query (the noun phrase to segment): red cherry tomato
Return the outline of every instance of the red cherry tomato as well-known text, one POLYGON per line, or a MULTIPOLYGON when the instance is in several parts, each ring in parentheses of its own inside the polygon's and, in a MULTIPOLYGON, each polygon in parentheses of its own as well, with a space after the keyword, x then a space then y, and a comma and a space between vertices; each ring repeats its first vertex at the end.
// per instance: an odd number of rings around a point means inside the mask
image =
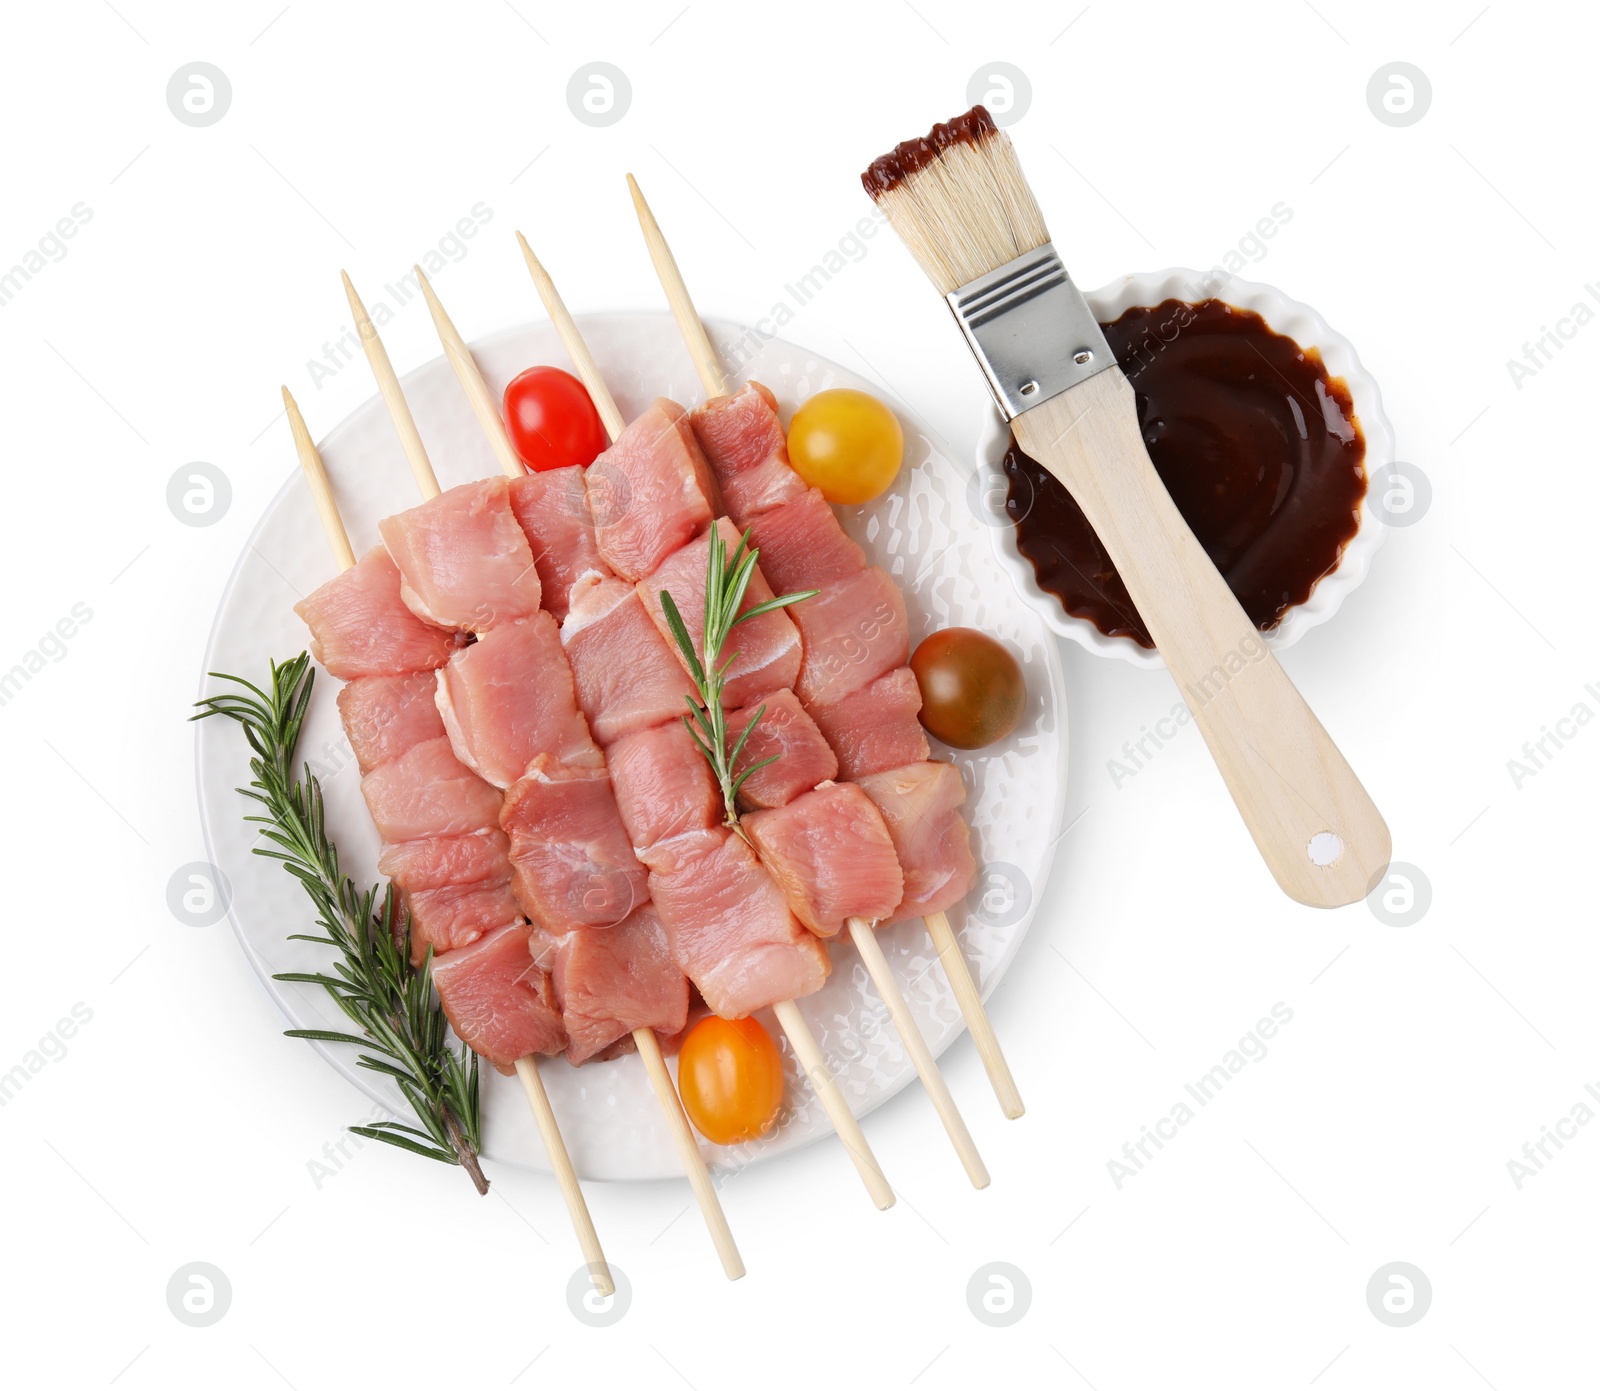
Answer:
POLYGON ((771 1129, 781 1105, 784 1087, 781 1061, 776 1045, 762 1025, 751 1017, 732 1021, 709 1015, 694 1026, 685 1037, 679 1051, 679 1091, 687 1115, 699 1131, 715 1144, 726 1145, 758 1137, 771 1129))
POLYGON ((583 384, 569 373, 551 366, 535 366, 519 374, 508 385, 504 394, 504 411, 512 444, 530 471, 543 471, 575 465, 587 466, 609 443, 604 427, 583 384))

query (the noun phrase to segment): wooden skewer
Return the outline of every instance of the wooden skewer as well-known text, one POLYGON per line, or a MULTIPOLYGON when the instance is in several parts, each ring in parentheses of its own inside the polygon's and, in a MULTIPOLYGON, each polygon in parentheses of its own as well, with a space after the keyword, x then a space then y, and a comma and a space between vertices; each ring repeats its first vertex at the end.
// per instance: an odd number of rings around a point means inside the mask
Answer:
POLYGON ((695 308, 673 254, 656 221, 632 173, 626 177, 632 198, 655 269, 678 327, 709 399, 729 395, 720 362, 695 308))
MULTIPOLYGON (((732 1281, 743 1277, 746 1270, 718 1196, 661 1053, 659 1041, 653 1029, 638 1028, 631 1031, 676 1148, 727 1277, 732 1281)), ((492 394, 467 346, 418 268, 417 272, 447 355, 498 458, 517 460, 492 394)), ((346 285, 365 341, 370 330, 373 342, 378 340, 346 278, 346 285)), ((380 344, 376 354, 368 353, 375 372, 394 373, 380 344)), ((518 459, 513 477, 521 477, 526 472, 518 459)))
POLYGON ((885 1003, 895 1027, 973 1186, 982 1190, 990 1184, 990 1176, 931 1052, 918 1027, 870 922, 860 916, 848 919, 850 935, 869 974, 885 1003))
POLYGON ((924 921, 1004 1115, 1009 1119, 1021 1118, 1026 1108, 991 1023, 953 927, 944 910, 924 915, 924 921))
POLYGON ((414 269, 445 352, 500 465, 507 477, 514 479, 524 477, 527 471, 511 443, 500 414, 500 408, 463 339, 449 318, 420 266, 414 269))
POLYGON ((437 496, 441 490, 397 377, 383 344, 348 274, 341 270, 341 277, 363 347, 387 409, 419 488, 425 499, 437 496))
POLYGON ((517 230, 516 237, 539 295, 593 402, 611 441, 615 442, 624 427, 623 417, 579 331, 550 277, 522 233, 517 230))
MULTIPOLYGON (((882 1211, 894 1205, 895 1196, 806 1021, 793 1001, 775 1004, 775 1014, 869 1192, 876 1206, 882 1211)), ((591 396, 613 442, 622 433, 623 419, 590 351, 552 280, 521 233, 516 234, 538 293, 568 353, 591 396)))
MULTIPOLYGON (((564 1198, 594 1285, 602 1296, 615 1294, 615 1285, 533 1057, 518 1059, 516 1067, 564 1198)), ((325 467, 290 391, 284 386, 283 397, 297 451, 341 572, 355 565, 354 555, 333 497, 325 467)))
MULTIPOLYGON (((975 1188, 987 1187, 990 1178, 928 1047, 917 1028, 898 983, 874 936, 872 926, 863 919, 850 919, 849 929, 871 978, 888 1008, 908 1053, 975 1188)), ((726 382, 716 356, 668 245, 632 174, 627 181, 651 258, 709 400, 727 394, 726 382)), ((978 1016, 984 1017, 975 990, 969 1003, 958 988, 955 992, 965 1014, 968 1003, 976 1005, 978 1016)))

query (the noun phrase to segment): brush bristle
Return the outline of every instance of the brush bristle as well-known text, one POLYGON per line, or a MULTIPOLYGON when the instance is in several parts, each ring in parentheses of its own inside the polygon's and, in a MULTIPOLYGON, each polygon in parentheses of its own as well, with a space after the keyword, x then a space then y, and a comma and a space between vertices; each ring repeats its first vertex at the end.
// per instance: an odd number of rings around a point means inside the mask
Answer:
POLYGON ((1011 142, 980 104, 947 123, 936 124, 925 137, 905 142, 873 162, 862 175, 863 185, 941 294, 946 294, 1049 240, 1045 221, 1024 176, 1011 142))

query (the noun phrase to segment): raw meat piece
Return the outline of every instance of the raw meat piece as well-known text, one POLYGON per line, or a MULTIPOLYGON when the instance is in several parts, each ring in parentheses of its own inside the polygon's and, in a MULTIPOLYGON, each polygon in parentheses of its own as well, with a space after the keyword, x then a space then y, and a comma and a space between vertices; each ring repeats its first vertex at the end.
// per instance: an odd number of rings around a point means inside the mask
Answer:
POLYGON ((790 607, 804 644, 804 662, 794 687, 807 708, 839 702, 909 659, 909 633, 904 600, 894 582, 880 569, 873 567, 851 578, 822 586, 820 595, 790 607))
POLYGON ((362 792, 382 840, 391 844, 430 837, 459 836, 496 826, 501 806, 501 793, 462 764, 453 754, 449 739, 441 737, 418 744, 401 756, 377 767, 362 778, 362 792))
POLYGON ((541 611, 529 618, 499 626, 456 654, 438 676, 437 704, 451 743, 461 761, 498 787, 508 787, 520 778, 535 755, 548 752, 563 760, 580 759, 596 752, 578 705, 572 675, 563 653, 557 624, 551 615, 541 611))
POLYGON ((649 898, 645 870, 635 856, 622 823, 603 759, 597 750, 584 759, 565 763, 544 753, 531 760, 527 773, 506 792, 500 823, 509 836, 513 891, 527 916, 545 931, 560 934, 580 927, 607 928, 619 923, 649 898))
POLYGON ((509 500, 514 514, 528 540, 540 582, 542 606, 559 621, 567 616, 571 585, 588 570, 607 572, 595 541, 593 522, 587 504, 583 467, 571 466, 529 474, 509 482, 509 500))
POLYGON ((769 583, 782 593, 799 592, 853 577, 866 567, 866 558, 860 546, 845 533, 832 508, 820 491, 812 487, 795 499, 751 519, 748 524, 759 553, 759 564, 769 583))
POLYGON ((419 619, 401 600, 401 574, 384 548, 379 545, 364 555, 356 565, 330 580, 294 607, 311 631, 311 648, 314 658, 341 681, 376 675, 393 675, 440 667, 460 643, 457 634, 419 619))
POLYGON ((529 544, 510 507, 508 479, 500 477, 459 485, 414 508, 380 521, 379 531, 402 575, 401 597, 412 612, 441 626, 479 633, 537 612, 540 602, 540 581, 529 544))
POLYGON ((621 816, 637 855, 648 867, 658 844, 689 831, 708 830, 722 823, 725 808, 710 766, 680 719, 622 737, 606 750, 606 759, 621 816))
POLYGON ((464 835, 432 837, 385 845, 377 862, 379 871, 403 891, 415 891, 486 882, 509 882, 508 838, 496 827, 464 835))
MULTIPOLYGON (((721 656, 723 663, 732 658, 723 695, 723 704, 730 708, 746 704, 761 693, 793 685, 801 670, 802 651, 800 636, 789 616, 813 600, 789 608, 766 613, 734 627, 721 656)), ((672 595, 698 656, 703 660, 704 596, 710 530, 675 552, 638 587, 645 609, 680 662, 683 656, 670 632, 659 596, 664 589, 672 595)), ((740 611, 748 610, 774 597, 758 565, 749 582, 740 611)), ((741 535, 726 518, 715 523, 731 563, 741 535)))
POLYGON ((648 1027, 672 1036, 684 1027, 688 1006, 688 982, 673 962, 658 914, 652 905, 645 903, 614 928, 604 931, 581 929, 555 937, 536 930, 530 940, 536 959, 547 966, 569 1039, 567 1058, 574 1066, 600 1054, 637 1028, 648 1027))
POLYGON ((531 1054, 555 1054, 566 1045, 565 1034, 548 976, 537 969, 529 952, 527 927, 519 923, 505 926, 460 949, 446 953, 434 962, 432 976, 446 1014, 460 1039, 502 1071, 509 1071, 518 1059, 531 1054))
POLYGON ((408 893, 404 897, 411 921, 410 953, 412 964, 420 967, 431 944, 436 957, 471 944, 484 935, 507 924, 515 924, 525 929, 522 913, 511 891, 508 878, 497 882, 442 886, 408 893))
POLYGON ((888 920, 895 921, 949 908, 967 894, 976 876, 968 827, 956 809, 966 800, 961 772, 951 764, 926 761, 861 778, 857 785, 878 805, 894 844, 905 880, 905 895, 888 920))
POLYGON ((786 806, 755 812, 743 818, 742 825, 754 843, 762 864, 774 877, 797 917, 812 931, 823 936, 834 936, 851 916, 871 922, 887 918, 901 902, 904 884, 892 841, 877 807, 857 785, 830 782, 800 796, 786 806))
POLYGON ((643 578, 722 511, 715 480, 680 405, 658 397, 585 472, 585 485, 599 553, 616 574, 632 582, 643 578))
POLYGON ((822 985, 829 971, 829 958, 817 938, 804 930, 787 907, 781 891, 744 842, 725 828, 684 833, 656 848, 661 852, 650 874, 651 893, 676 962, 715 1012, 727 1018, 742 1017, 761 1007, 811 993, 822 985))
POLYGON ((372 676, 356 678, 342 686, 336 698, 341 721, 363 774, 397 757, 419 743, 446 735, 435 701, 436 678, 430 669, 394 676, 372 676))
POLYGON ((740 807, 746 810, 784 806, 800 794, 836 777, 839 770, 836 756, 820 730, 792 691, 782 688, 726 715, 730 750, 756 712, 764 706, 764 713, 743 747, 733 769, 736 775, 776 754, 777 761, 755 771, 742 784, 739 795, 740 807))
POLYGON ((784 431, 777 416, 775 398, 767 388, 752 381, 731 396, 718 397, 701 404, 691 417, 695 434, 717 478, 730 514, 742 527, 760 513, 795 498, 805 491, 805 484, 789 464, 784 431))
POLYGON ((910 667, 900 666, 834 704, 813 706, 810 713, 838 758, 839 776, 849 780, 928 759, 930 750, 927 737, 918 717, 922 702, 916 676, 910 667))
POLYGON ((570 610, 561 628, 561 639, 575 679, 577 698, 596 740, 603 746, 626 734, 674 719, 686 712, 685 698, 694 696, 694 686, 655 625, 650 620, 633 585, 589 571, 572 588, 570 610))

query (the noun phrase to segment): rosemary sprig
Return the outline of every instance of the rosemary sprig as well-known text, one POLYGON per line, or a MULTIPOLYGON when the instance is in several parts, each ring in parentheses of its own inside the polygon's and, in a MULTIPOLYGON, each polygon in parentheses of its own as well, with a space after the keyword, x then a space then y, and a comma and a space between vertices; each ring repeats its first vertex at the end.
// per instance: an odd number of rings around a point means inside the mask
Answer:
POLYGON ((242 688, 199 700, 195 720, 221 715, 239 723, 252 750, 250 787, 237 789, 266 810, 244 819, 264 827, 254 853, 279 860, 310 896, 323 935, 292 933, 289 938, 333 947, 339 954, 329 972, 287 972, 274 975, 275 980, 322 985, 361 1033, 309 1029, 287 1030, 289 1037, 351 1044, 362 1050, 357 1064, 395 1080, 421 1127, 388 1120, 349 1128, 353 1133, 466 1169, 481 1195, 489 1188, 478 1160, 481 1142, 477 1055, 464 1045, 458 1056, 446 1038, 446 1019, 431 987, 432 947, 420 968, 410 965, 410 923, 391 886, 360 889, 340 869, 338 851, 326 827, 322 791, 308 767, 297 777, 293 760, 316 674, 304 652, 292 661, 271 664, 268 692, 239 677, 221 673, 209 674, 242 688))
POLYGON ((697 654, 679 609, 668 590, 660 593, 663 610, 701 700, 685 697, 690 713, 682 718, 693 739, 712 767, 724 799, 726 825, 742 835, 735 801, 746 778, 776 760, 777 754, 759 761, 735 776, 733 771, 748 739, 765 713, 766 705, 759 706, 732 747, 728 749, 726 720, 721 698, 727 674, 738 654, 737 649, 724 660, 721 652, 733 629, 742 622, 813 597, 821 591, 813 590, 773 598, 739 612, 760 552, 749 547, 750 534, 747 529, 731 557, 717 527, 709 532, 703 632, 704 662, 697 654))

